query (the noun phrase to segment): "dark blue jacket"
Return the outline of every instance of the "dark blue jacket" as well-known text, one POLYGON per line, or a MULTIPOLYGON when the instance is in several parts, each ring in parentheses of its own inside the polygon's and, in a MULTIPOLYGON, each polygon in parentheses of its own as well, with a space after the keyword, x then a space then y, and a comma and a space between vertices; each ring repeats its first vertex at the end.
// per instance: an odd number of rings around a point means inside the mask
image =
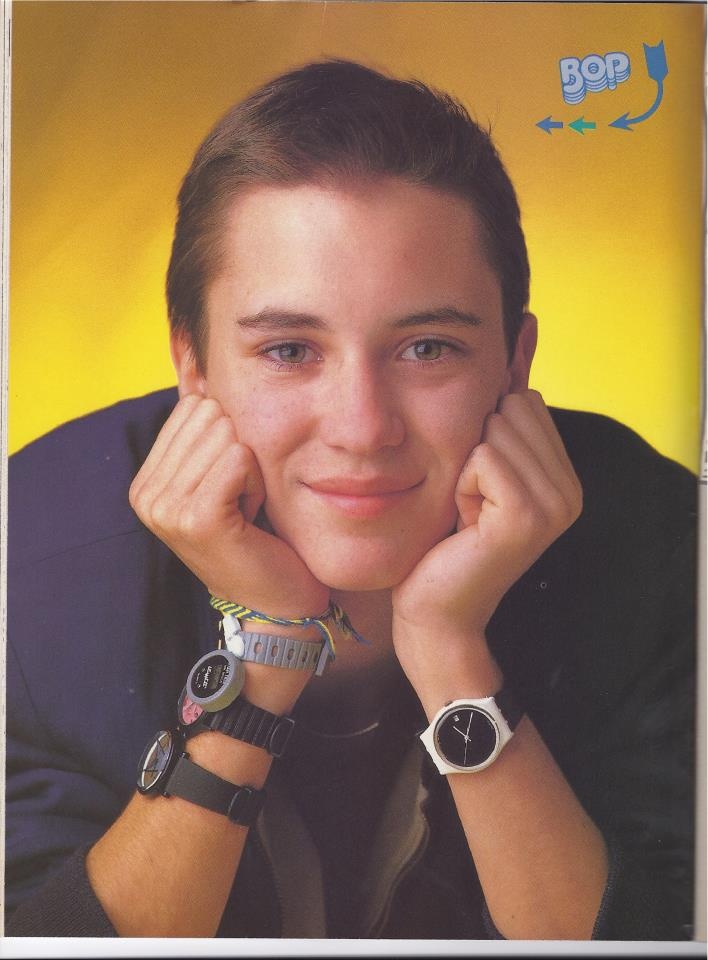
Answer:
MULTIPOLYGON (((127 490, 177 396, 170 390, 116 405, 61 427, 11 458, 9 492, 7 722, 7 935, 114 935, 82 868, 84 852, 118 816, 133 791, 137 761, 148 738, 159 728, 174 727, 176 698, 195 659, 214 646, 214 621, 205 589, 170 551, 142 526, 128 505, 127 490)), ((604 417, 556 410, 554 416, 585 490, 585 512, 508 593, 490 625, 491 649, 582 803, 607 838, 613 869, 594 933, 602 939, 681 939, 691 935, 692 900, 695 530, 696 482, 686 470, 660 456, 631 431, 604 417)), ((383 839, 364 936, 470 938, 495 936, 446 783, 410 754, 388 810, 389 823, 405 822, 401 836, 383 839)), ((223 936, 325 936, 318 884, 307 888, 313 923, 299 927, 287 891, 305 882, 278 849, 277 831, 269 833, 267 811, 260 830, 251 833, 219 934, 223 936)), ((316 857, 302 836, 302 860, 308 876, 316 875, 316 857)), ((413 728, 405 731, 406 747, 415 741, 413 728)))

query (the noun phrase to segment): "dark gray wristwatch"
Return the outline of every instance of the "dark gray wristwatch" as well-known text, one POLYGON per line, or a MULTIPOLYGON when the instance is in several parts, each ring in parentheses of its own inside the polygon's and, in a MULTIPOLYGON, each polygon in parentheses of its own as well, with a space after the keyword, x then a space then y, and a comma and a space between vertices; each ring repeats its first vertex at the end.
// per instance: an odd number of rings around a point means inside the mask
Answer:
POLYGON ((206 730, 221 732, 238 740, 264 749, 272 756, 276 758, 282 757, 295 728, 295 721, 287 716, 279 716, 254 705, 241 696, 224 709, 216 712, 207 711, 191 699, 188 687, 185 687, 178 701, 178 720, 181 730, 188 738, 206 730))
POLYGON ((249 786, 239 786, 225 780, 193 762, 184 750, 185 740, 182 734, 161 729, 147 744, 139 762, 137 780, 137 788, 140 793, 148 795, 176 796, 228 817, 234 823, 248 827, 254 823, 262 806, 266 792, 249 786))

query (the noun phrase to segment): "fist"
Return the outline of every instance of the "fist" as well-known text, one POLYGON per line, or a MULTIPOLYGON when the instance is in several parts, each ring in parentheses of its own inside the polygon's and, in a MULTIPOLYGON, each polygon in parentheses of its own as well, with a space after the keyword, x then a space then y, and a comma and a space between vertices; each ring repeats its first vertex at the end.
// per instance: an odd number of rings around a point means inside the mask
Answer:
POLYGON ((234 425, 216 400, 191 394, 182 398, 163 427, 147 459, 130 487, 130 504, 145 525, 169 547, 214 594, 278 617, 290 618, 319 615, 329 604, 328 590, 315 579, 298 555, 284 542, 253 523, 266 497, 264 481, 252 450, 239 442, 234 425))
POLYGON ((481 441, 472 451, 459 477, 455 497, 458 512, 457 531, 433 548, 394 591, 394 614, 399 634, 406 629, 436 633, 439 629, 456 636, 481 636, 496 607, 509 588, 553 542, 575 521, 582 509, 582 489, 543 399, 536 390, 507 395, 486 421, 481 441))

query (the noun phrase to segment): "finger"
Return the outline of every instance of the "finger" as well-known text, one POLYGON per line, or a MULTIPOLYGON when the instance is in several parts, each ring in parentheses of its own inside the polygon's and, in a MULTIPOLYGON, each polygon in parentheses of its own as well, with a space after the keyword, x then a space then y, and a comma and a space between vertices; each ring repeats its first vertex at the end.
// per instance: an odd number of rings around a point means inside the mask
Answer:
MULTIPOLYGON (((197 398, 197 402, 191 405, 177 430, 172 433, 172 437, 162 446, 161 455, 159 450, 152 453, 131 487, 130 501, 136 511, 144 519, 151 514, 154 505, 168 494, 168 500, 174 500, 178 489, 182 492, 195 487, 195 481, 210 464, 206 462, 203 449, 205 437, 213 424, 221 420, 226 424, 230 423, 217 402, 211 399, 197 398)), ((160 504, 160 516, 164 515, 166 502, 160 504)))
POLYGON ((507 462, 515 472, 531 497, 553 525, 565 527, 576 518, 579 512, 579 499, 576 488, 565 470, 559 463, 554 453, 549 455, 546 443, 538 444, 535 450, 527 442, 528 434, 522 436, 503 414, 491 414, 485 426, 485 441, 501 452, 507 462), (545 456, 545 460, 539 456, 538 445, 545 456))
MULTIPOLYGON (((574 522, 580 511, 580 501, 567 499, 547 478, 532 453, 527 454, 518 443, 507 443, 513 429, 509 424, 500 422, 497 429, 492 429, 495 443, 485 440, 475 448, 461 475, 456 496, 456 500, 463 528, 473 522, 495 525, 506 530, 504 536, 519 539, 534 539, 544 547, 574 522), (480 495, 485 499, 475 521, 474 514, 466 510, 466 497, 480 495)), ((496 413, 493 417, 501 419, 496 413)))
POLYGON ((232 446, 237 446, 234 429, 228 416, 222 415, 204 425, 190 421, 174 439, 169 451, 155 470, 149 484, 154 497, 166 496, 175 500, 187 498, 195 491, 207 473, 225 450, 232 446))
POLYGON ((129 492, 129 502, 140 516, 150 501, 154 499, 155 493, 161 486, 159 478, 161 469, 164 469, 165 458, 170 450, 174 450, 198 411, 202 406, 202 398, 192 394, 181 399, 164 425, 143 464, 132 483, 129 492))
POLYGON ((509 394, 500 406, 499 411, 502 417, 513 426, 517 433, 535 454, 551 478, 570 500, 576 500, 581 494, 580 483, 550 414, 541 397, 536 391, 528 391, 523 394, 509 394))
POLYGON ((535 414, 527 408, 505 406, 504 412, 491 414, 486 420, 483 433, 484 440, 499 448, 529 483, 530 488, 541 490, 543 485, 551 483, 566 491, 570 496, 571 488, 570 478, 565 464, 560 461, 554 447, 536 418, 535 414))
POLYGON ((212 423, 225 416, 221 407, 217 401, 209 398, 201 398, 191 409, 179 428, 164 446, 161 452, 157 451, 153 461, 153 472, 158 472, 164 476, 172 476, 176 473, 184 459, 201 439, 212 423))
POLYGON ((200 403, 201 398, 195 394, 189 394, 180 399, 161 429, 136 478, 140 477, 144 479, 148 477, 159 463, 175 437, 200 403))
POLYGON ((131 486, 129 497, 131 504, 143 521, 152 528, 166 530, 172 525, 181 500, 195 489, 224 446, 235 442, 235 430, 217 402, 192 396, 191 402, 184 404, 181 411, 177 411, 160 444, 154 448, 131 486))
MULTIPOLYGON (((249 484, 252 488, 259 482, 257 477, 252 479, 254 470, 260 476, 254 456, 250 450, 243 445, 232 443, 222 447, 211 459, 196 488, 185 498, 174 498, 173 503, 180 508, 172 511, 172 518, 178 529, 179 536, 189 541, 199 542, 222 535, 226 526, 240 536, 249 519, 242 510, 239 499, 249 484)), ((165 500, 171 495, 167 490, 165 500)))
POLYGON ((540 392, 533 390, 527 390, 520 393, 506 395, 499 407, 500 412, 509 414, 514 423, 517 417, 531 429, 533 423, 537 424, 561 463, 570 471, 574 473, 574 468, 548 408, 540 392))
POLYGON ((517 472, 507 460, 501 451, 488 442, 484 440, 474 448, 461 472, 455 494, 455 500, 461 517, 467 526, 467 519, 478 510, 479 501, 484 501, 481 506, 489 514, 496 511, 517 512, 524 510, 532 501, 530 493, 517 472))
POLYGON ((265 498, 265 487, 261 471, 253 451, 243 444, 235 444, 224 451, 204 477, 195 493, 197 499, 203 498, 208 502, 225 504, 232 508, 236 504, 246 522, 252 523, 265 498))

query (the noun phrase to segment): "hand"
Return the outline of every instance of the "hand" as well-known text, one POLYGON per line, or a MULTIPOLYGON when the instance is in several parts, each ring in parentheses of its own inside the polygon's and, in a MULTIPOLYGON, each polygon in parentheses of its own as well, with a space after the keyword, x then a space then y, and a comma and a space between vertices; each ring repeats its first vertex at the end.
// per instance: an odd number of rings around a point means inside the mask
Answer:
POLYGON ((394 642, 403 667, 415 671, 431 661, 441 636, 445 637, 447 658, 451 643, 462 645, 478 642, 484 644, 485 627, 504 594, 558 536, 570 526, 582 511, 581 487, 542 397, 532 390, 506 396, 487 419, 480 444, 472 451, 460 475, 455 495, 459 515, 456 532, 432 548, 393 592, 394 642))
POLYGON ((256 526, 253 522, 266 497, 263 479, 253 452, 238 441, 235 428, 216 400, 191 394, 180 399, 130 488, 129 501, 144 524, 161 539, 215 595, 241 603, 274 616, 292 618, 320 615, 329 605, 329 592, 313 575, 288 544, 256 526))

